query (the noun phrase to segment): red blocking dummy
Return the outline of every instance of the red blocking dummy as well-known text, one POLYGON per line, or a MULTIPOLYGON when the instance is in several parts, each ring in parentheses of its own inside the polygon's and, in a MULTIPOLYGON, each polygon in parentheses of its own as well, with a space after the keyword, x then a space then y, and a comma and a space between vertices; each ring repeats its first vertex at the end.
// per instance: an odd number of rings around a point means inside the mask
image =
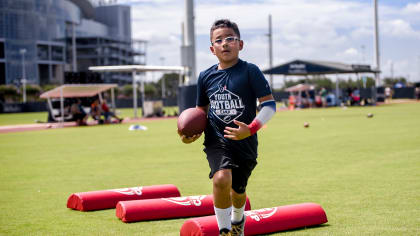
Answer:
MULTIPOLYGON (((281 231, 316 225, 322 224, 327 222, 326 214, 320 205, 313 203, 301 203, 303 204, 298 204, 248 211, 245 212, 246 220, 244 233, 246 236, 251 235, 266 234, 281 231)), ((218 235, 219 232, 216 217, 214 216, 208 216, 204 217, 195 218, 185 221, 180 230, 180 236, 209 236, 218 235)))
MULTIPOLYGON (((131 201, 120 201, 116 207, 116 216, 124 222, 134 222, 138 221, 162 219, 188 217, 197 216, 214 215, 213 199, 212 195, 204 195, 200 196, 193 196, 183 197, 167 198, 143 200, 131 201)), ((250 210, 250 203, 248 197, 246 200, 245 210, 250 210)))
POLYGON ((72 194, 68 199, 67 203, 67 207, 73 209, 83 211, 100 210, 102 209, 115 208, 119 201, 124 201, 146 199, 158 198, 167 197, 177 197, 181 195, 177 187, 171 184, 166 185, 161 185, 147 186, 127 188, 107 190, 96 191, 76 193, 72 194))

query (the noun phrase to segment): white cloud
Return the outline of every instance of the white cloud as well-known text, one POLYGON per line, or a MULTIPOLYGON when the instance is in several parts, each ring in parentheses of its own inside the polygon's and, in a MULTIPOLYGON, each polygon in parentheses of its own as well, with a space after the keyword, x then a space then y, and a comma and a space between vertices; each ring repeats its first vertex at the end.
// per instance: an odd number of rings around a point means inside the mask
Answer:
POLYGON ((344 53, 348 55, 353 56, 357 55, 360 53, 354 48, 348 48, 344 53))
POLYGON ((383 73, 382 73, 384 77, 405 77, 413 81, 418 81, 420 80, 415 78, 418 78, 420 72, 418 63, 420 63, 420 60, 416 61, 406 60, 400 60, 396 61, 388 60, 384 63, 384 65, 382 69, 383 73), (418 73, 410 73, 410 71, 413 71, 418 73))
POLYGON ((420 14, 420 2, 416 3, 411 3, 407 4, 407 5, 404 9, 405 12, 410 13, 420 14))
POLYGON ((420 31, 415 31, 412 27, 410 23, 404 20, 400 19, 392 19, 394 20, 385 21, 381 22, 383 23, 383 30, 384 34, 388 34, 392 36, 400 38, 401 37, 411 37, 409 36, 415 37, 420 39, 420 31))
POLYGON ((356 28, 350 31, 350 34, 353 39, 358 40, 369 37, 373 37, 373 34, 372 29, 364 26, 356 28))
MULTIPOLYGON (((195 22, 197 61, 198 72, 217 62, 216 58, 210 53, 208 41, 209 29, 214 20, 220 18, 228 18, 238 23, 242 37, 245 41, 245 47, 241 54, 241 58, 254 63, 263 68, 268 67, 268 46, 266 34, 268 30, 268 14, 272 14, 273 26, 273 53, 275 65, 297 58, 323 60, 333 60, 348 63, 361 63, 364 57, 365 63, 371 62, 373 58, 373 5, 370 1, 364 2, 348 0, 262 0, 254 2, 233 0, 229 1, 220 1, 216 4, 212 1, 200 0, 195 2, 195 22), (359 50, 361 46, 366 47, 364 51, 359 50)), ((147 54, 148 64, 161 64, 160 58, 164 56, 166 65, 180 65, 181 25, 185 12, 183 0, 161 0, 157 1, 135 0, 119 0, 118 3, 128 3, 132 5, 133 31, 133 37, 149 40, 147 54)), ((379 10, 380 29, 381 38, 386 38, 388 44, 382 44, 381 52, 384 69, 386 60, 394 60, 394 70, 396 74, 400 71, 410 75, 411 80, 415 80, 418 74, 415 61, 420 53, 420 44, 411 43, 420 40, 420 2, 407 4, 403 7, 394 7, 390 5, 380 5, 379 10), (385 53, 390 50, 386 45, 392 45, 392 53, 385 53), (403 60, 412 61, 410 67, 403 60), (408 43, 400 44, 401 40, 408 43), (395 44, 389 43, 395 41, 395 44)))

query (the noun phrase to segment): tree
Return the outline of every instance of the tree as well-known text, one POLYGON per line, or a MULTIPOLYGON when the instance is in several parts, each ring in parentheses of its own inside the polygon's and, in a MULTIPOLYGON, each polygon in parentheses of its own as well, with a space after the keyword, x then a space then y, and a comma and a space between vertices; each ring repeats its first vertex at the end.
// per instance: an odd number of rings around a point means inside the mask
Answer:
MULTIPOLYGON (((296 81, 290 80, 285 80, 283 89, 302 83, 310 84, 315 85, 315 90, 319 90, 322 88, 324 88, 331 91, 331 90, 335 90, 335 80, 334 82, 330 79, 322 75, 315 75, 310 78, 306 78, 297 80, 296 81)), ((347 80, 339 79, 339 87, 340 89, 357 88, 363 88, 363 80, 361 79, 357 80, 353 80, 350 76, 347 80)), ((374 78, 370 77, 367 77, 366 82, 366 88, 369 88, 375 86, 375 82, 374 78)))
POLYGON ((384 86, 387 87, 387 86, 392 87, 396 84, 400 82, 404 84, 408 83, 407 82, 406 78, 402 77, 391 78, 387 77, 383 79, 384 83, 384 86))
POLYGON ((156 87, 156 83, 150 82, 152 83, 145 83, 144 86, 145 99, 154 99, 158 97, 158 89, 156 87))
POLYGON ((39 97, 42 91, 42 89, 39 85, 35 85, 29 84, 26 87, 26 92, 28 100, 29 101, 35 101, 39 100, 39 97))
POLYGON ((310 80, 312 85, 314 83, 316 91, 317 90, 321 90, 321 88, 324 88, 328 90, 332 90, 335 86, 333 82, 328 78, 324 76, 316 75, 310 80))
POLYGON ((166 95, 168 97, 174 97, 177 95, 178 91, 179 78, 179 74, 177 73, 169 73, 165 74, 158 80, 157 85, 158 94, 162 94, 161 87, 162 89, 162 80, 164 77, 165 81, 165 85, 166 95))
POLYGON ((133 88, 131 84, 127 84, 122 87, 119 87, 120 93, 119 91, 120 96, 124 97, 129 98, 133 96, 133 88))
POLYGON ((14 102, 18 100, 19 98, 18 93, 18 89, 13 85, 0 85, 0 101, 10 102, 14 102))
POLYGON ((329 90, 333 89, 335 85, 334 84, 329 78, 318 75, 315 75, 310 78, 306 78, 297 80, 296 81, 290 80, 285 80, 284 84, 283 89, 299 84, 303 84, 303 83, 316 85, 315 86, 315 89, 319 90, 322 88, 329 90))

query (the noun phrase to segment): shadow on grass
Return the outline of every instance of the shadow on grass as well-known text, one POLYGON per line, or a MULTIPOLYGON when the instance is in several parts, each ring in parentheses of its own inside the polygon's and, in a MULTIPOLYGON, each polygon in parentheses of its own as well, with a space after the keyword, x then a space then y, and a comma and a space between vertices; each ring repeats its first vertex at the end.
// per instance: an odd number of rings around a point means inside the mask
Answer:
MULTIPOLYGON (((192 218, 190 217, 173 218, 157 219, 145 220, 129 222, 124 222, 116 216, 114 219, 115 222, 120 222, 124 224, 133 225, 141 223, 144 223, 158 221, 167 223, 172 222, 178 221, 179 220, 183 220, 185 221, 192 218)), ((281 234, 285 233, 296 232, 313 229, 328 227, 331 225, 329 224, 320 224, 322 225, 318 225, 305 227, 294 229, 289 230, 281 231, 265 234, 259 234, 261 235, 265 235, 269 236, 270 235, 281 234)), ((75 212, 79 212, 86 215, 90 214, 94 214, 96 212, 112 211, 115 209, 103 209, 105 210, 86 211, 82 211, 72 210, 75 212)), ((198 217, 200 216, 195 216, 198 217)))
POLYGON ((318 225, 305 227, 294 229, 282 231, 270 233, 268 234, 260 234, 263 235, 271 235, 284 233, 297 232, 305 230, 313 229, 318 228, 328 227, 331 225, 327 224, 320 224, 322 225, 318 225))
POLYGON ((187 221, 185 220, 191 219, 197 217, 204 217, 209 215, 202 215, 204 216, 200 216, 182 217, 168 218, 154 219, 144 220, 128 222, 123 222, 122 219, 120 219, 117 217, 118 220, 123 223, 130 224, 140 223, 151 222, 159 221, 166 222, 182 220, 187 221))

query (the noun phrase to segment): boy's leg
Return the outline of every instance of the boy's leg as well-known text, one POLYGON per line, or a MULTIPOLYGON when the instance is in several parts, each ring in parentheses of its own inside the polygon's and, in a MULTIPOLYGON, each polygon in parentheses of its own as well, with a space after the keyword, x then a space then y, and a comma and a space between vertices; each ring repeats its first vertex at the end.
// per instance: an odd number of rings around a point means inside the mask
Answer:
POLYGON ((231 230, 232 236, 244 236, 244 229, 246 217, 244 215, 245 206, 246 202, 246 187, 248 183, 248 179, 250 176, 257 163, 256 160, 243 160, 240 162, 240 167, 232 169, 232 189, 231 193, 233 205, 232 217, 231 218, 232 228, 231 230))
POLYGON ((237 223, 241 221, 242 221, 244 213, 245 206, 246 200, 246 193, 239 194, 232 190, 231 193, 232 199, 232 203, 233 207, 231 220, 233 223, 237 223))
POLYGON ((244 234, 244 229, 246 217, 244 215, 245 206, 246 202, 246 193, 237 193, 232 189, 231 193, 232 195, 232 204, 233 202, 231 221, 231 235, 234 236, 243 236, 244 234))
POLYGON ((215 212, 218 225, 220 232, 225 231, 229 232, 231 229, 231 224, 232 202, 231 197, 232 175, 230 169, 223 169, 216 172, 213 177, 213 195, 215 212))

